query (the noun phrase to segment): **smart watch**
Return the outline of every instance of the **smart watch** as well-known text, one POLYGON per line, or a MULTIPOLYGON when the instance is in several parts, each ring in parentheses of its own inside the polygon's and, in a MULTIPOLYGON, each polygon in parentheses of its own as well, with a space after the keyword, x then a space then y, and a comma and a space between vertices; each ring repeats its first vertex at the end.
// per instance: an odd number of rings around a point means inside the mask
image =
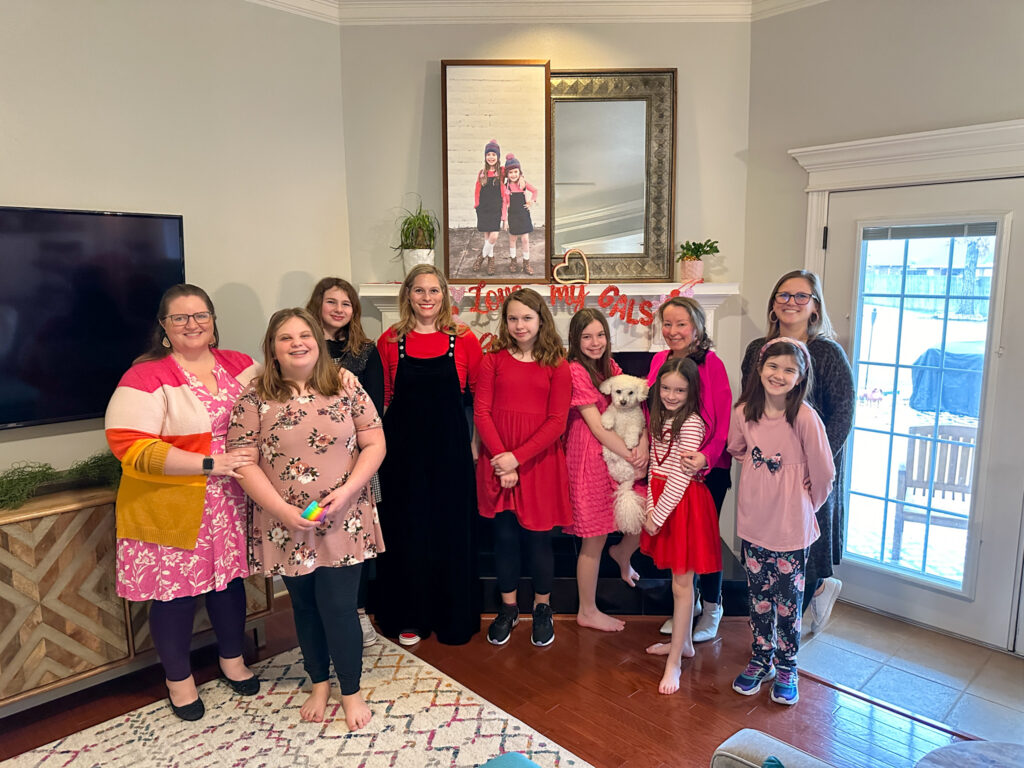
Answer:
POLYGON ((212 456, 204 456, 202 463, 202 468, 203 474, 209 476, 214 469, 214 460, 212 456))

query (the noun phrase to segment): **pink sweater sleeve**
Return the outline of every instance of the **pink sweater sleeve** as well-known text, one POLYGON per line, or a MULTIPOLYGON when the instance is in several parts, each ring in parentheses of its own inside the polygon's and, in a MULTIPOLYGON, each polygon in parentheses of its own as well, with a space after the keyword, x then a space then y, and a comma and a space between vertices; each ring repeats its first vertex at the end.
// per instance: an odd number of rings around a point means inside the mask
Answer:
POLYGON ((804 404, 795 425, 806 456, 806 466, 811 486, 810 497, 814 509, 818 509, 827 499, 832 487, 835 472, 834 463, 825 427, 817 413, 809 406, 804 404))
POLYGON ((720 358, 712 351, 708 351, 704 363, 699 367, 701 383, 701 414, 707 426, 705 441, 699 450, 705 456, 709 469, 721 465, 729 434, 730 412, 732 405, 732 395, 725 367, 720 358))

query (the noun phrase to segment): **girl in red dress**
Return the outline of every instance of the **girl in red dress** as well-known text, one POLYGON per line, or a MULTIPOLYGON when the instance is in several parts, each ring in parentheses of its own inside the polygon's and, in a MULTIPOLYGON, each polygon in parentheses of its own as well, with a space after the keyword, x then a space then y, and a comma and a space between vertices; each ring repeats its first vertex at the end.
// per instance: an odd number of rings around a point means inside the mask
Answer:
POLYGON ((688 357, 668 359, 660 369, 652 389, 650 427, 651 445, 646 519, 641 537, 641 549, 660 568, 668 568, 672 571, 673 628, 671 643, 657 643, 647 648, 647 653, 667 656, 664 674, 659 685, 659 693, 670 694, 678 691, 682 658, 695 656, 691 634, 693 606, 693 573, 704 574, 721 570, 718 523, 714 502, 702 479, 683 463, 683 456, 699 448, 707 428, 700 414, 700 375, 697 365, 688 357))
POLYGON ((488 640, 497 646, 505 644, 518 620, 517 586, 520 578, 520 543, 525 544, 532 567, 534 595, 532 642, 539 647, 551 644, 554 636, 550 597, 554 566, 551 536, 552 528, 572 523, 565 459, 561 437, 565 429, 571 393, 570 377, 561 341, 543 298, 533 289, 519 289, 504 300, 497 338, 481 364, 474 404, 475 420, 482 444, 475 474, 480 515, 495 520, 495 567, 502 605, 488 632, 488 640))

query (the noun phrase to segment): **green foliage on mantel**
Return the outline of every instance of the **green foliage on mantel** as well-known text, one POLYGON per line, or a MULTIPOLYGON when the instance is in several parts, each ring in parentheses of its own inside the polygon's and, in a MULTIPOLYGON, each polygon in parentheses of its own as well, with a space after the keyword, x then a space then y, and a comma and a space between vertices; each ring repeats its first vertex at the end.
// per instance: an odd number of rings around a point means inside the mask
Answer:
POLYGON ((21 506, 32 497, 62 490, 90 487, 104 487, 117 488, 121 475, 121 463, 108 451, 103 451, 73 464, 66 470, 55 470, 51 464, 43 462, 17 462, 0 475, 0 508, 13 509, 21 506))

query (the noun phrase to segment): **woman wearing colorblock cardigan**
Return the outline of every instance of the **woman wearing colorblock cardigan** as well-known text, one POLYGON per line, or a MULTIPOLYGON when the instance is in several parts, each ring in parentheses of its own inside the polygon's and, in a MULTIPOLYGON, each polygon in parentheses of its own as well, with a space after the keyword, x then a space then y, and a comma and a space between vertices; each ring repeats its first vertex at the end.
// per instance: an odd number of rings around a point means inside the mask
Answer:
POLYGON ((152 601, 149 620, 152 637, 164 669, 173 711, 184 720, 198 720, 205 712, 191 673, 189 654, 196 598, 202 594, 218 641, 222 677, 237 694, 255 695, 260 682, 246 666, 242 657, 246 603, 243 580, 248 575, 244 495, 236 481, 238 468, 255 463, 253 449, 225 452, 225 442, 232 404, 258 371, 252 359, 243 353, 217 349, 218 336, 212 302, 201 288, 185 284, 168 288, 161 301, 151 346, 123 376, 108 405, 105 422, 107 441, 124 468, 116 506, 117 558, 117 593, 130 601, 152 601))

